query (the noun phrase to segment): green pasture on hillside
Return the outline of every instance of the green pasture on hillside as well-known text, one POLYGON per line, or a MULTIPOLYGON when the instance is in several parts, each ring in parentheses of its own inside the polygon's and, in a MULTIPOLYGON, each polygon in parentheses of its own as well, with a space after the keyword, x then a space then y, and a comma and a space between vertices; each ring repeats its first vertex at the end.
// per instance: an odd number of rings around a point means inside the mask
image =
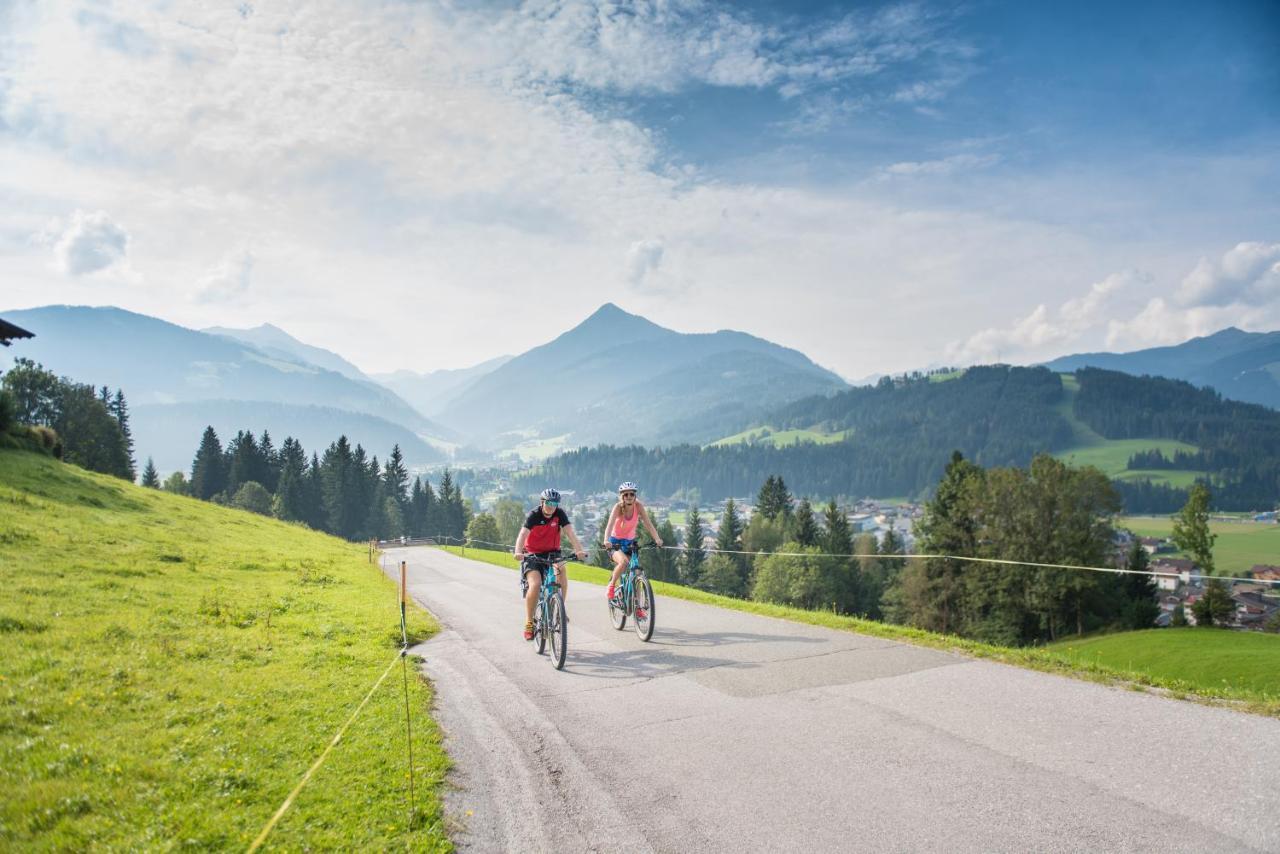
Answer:
MULTIPOLYGON (((1217 535, 1214 548, 1216 568, 1220 575, 1241 575, 1257 564, 1280 565, 1280 525, 1248 521, 1230 522, 1211 520, 1210 531, 1217 535)), ((1164 538, 1171 535, 1173 523, 1172 517, 1150 516, 1128 516, 1117 519, 1117 525, 1128 529, 1140 536, 1164 538)))
POLYGON ((842 441, 849 436, 849 430, 830 433, 812 429, 798 429, 778 430, 766 426, 749 429, 713 442, 709 447, 751 443, 767 443, 779 448, 806 442, 817 444, 830 444, 842 441))
POLYGON ((1079 391, 1079 382, 1073 374, 1061 374, 1064 395, 1057 407, 1059 413, 1071 426, 1073 433, 1073 445, 1054 454, 1057 458, 1076 466, 1095 466, 1110 477, 1128 480, 1145 479, 1181 488, 1191 485, 1203 472, 1187 470, 1129 470, 1127 466, 1130 458, 1140 451, 1160 450, 1166 457, 1172 457, 1176 452, 1195 453, 1198 447, 1181 441, 1166 439, 1107 439, 1076 417, 1073 409, 1075 398, 1079 391))
MULTIPOLYGON (((400 635, 395 586, 367 561, 367 548, 266 518, 140 487, 26 452, 0 451, 0 754, 0 850, 245 850, 387 667, 396 661, 400 635)), ((286 850, 448 850, 439 794, 447 762, 429 710, 430 687, 410 669, 408 686, 413 713, 417 812, 409 834, 404 689, 399 663, 278 825, 268 846, 286 850)), ((436 627, 416 609, 410 621, 411 639, 424 639, 436 627)))
MULTIPOLYGON (((1101 655, 1082 655, 1079 646, 1105 638, 1087 638, 1046 647, 1008 648, 862 618, 727 597, 671 583, 653 582, 656 597, 657 631, 663 630, 661 599, 669 597, 844 631, 849 631, 967 654, 1043 671, 1102 682, 1159 688, 1177 695, 1212 701, 1227 701, 1254 712, 1280 717, 1280 686, 1275 685, 1280 668, 1280 636, 1269 635, 1259 642, 1256 634, 1199 630, 1216 636, 1208 645, 1197 647, 1198 655, 1185 667, 1167 660, 1158 668, 1148 663, 1162 660, 1158 650, 1163 637, 1173 641, 1166 655, 1175 658, 1179 653, 1178 631, 1160 630, 1105 635, 1116 643, 1131 635, 1153 634, 1146 646, 1154 650, 1150 657, 1128 656, 1123 660, 1101 655), (1216 669, 1222 672, 1216 678, 1205 677, 1216 669)), ((569 562, 570 583, 608 584, 609 572, 598 567, 569 562)), ((515 571, 516 564, 509 552, 489 551, 467 548, 464 556, 515 571)), ((451 553, 462 554, 460 547, 444 547, 451 553)))

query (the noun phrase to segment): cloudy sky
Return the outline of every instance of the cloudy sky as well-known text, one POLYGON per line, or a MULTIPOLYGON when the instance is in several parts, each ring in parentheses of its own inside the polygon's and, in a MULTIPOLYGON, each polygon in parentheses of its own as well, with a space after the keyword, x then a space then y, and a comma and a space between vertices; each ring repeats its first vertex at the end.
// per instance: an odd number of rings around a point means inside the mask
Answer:
POLYGON ((1280 7, 1274 2, 1031 3, 995 0, 879 4, 548 0, 525 2, 292 2, 0 0, 0 310, 52 303, 113 304, 192 326, 277 324, 306 341, 339 351, 368 371, 460 367, 548 340, 608 300, 683 332, 736 327, 800 349, 847 377, 996 359, 1020 363, 1085 349, 1137 349, 1223 328, 1280 329, 1280 7))

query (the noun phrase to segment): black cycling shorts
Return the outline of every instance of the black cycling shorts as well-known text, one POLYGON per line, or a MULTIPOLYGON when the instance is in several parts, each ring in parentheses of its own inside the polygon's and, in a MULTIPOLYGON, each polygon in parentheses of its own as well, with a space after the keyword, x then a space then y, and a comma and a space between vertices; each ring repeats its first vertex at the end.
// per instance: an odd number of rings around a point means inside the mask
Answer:
POLYGON ((530 561, 529 557, 541 558, 553 563, 561 561, 562 554, 560 550, 555 550, 550 552, 532 553, 522 562, 521 573, 521 597, 527 595, 528 589, 528 582, 525 576, 530 572, 537 572, 540 576, 540 580, 545 582, 547 564, 541 561, 536 562, 530 561))

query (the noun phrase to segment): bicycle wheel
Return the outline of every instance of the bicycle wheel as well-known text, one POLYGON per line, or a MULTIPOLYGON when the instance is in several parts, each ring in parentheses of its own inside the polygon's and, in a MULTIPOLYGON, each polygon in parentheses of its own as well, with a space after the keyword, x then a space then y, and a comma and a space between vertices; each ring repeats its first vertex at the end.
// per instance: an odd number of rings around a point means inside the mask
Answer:
POLYGON ((567 652, 567 624, 562 595, 558 590, 549 603, 549 630, 552 654, 551 658, 553 665, 557 670, 563 669, 567 652))
POLYGON ((611 622, 615 629, 620 631, 625 628, 627 620, 627 609, 625 603, 621 604, 614 599, 620 600, 622 596, 622 592, 625 587, 625 577, 619 580, 618 591, 618 596, 613 599, 608 599, 608 604, 611 622))
POLYGON ((643 641, 649 641, 653 634, 655 624, 654 609, 654 597, 651 585, 647 577, 640 575, 636 580, 633 609, 634 628, 638 637, 643 641))
POLYGON ((534 640, 536 653, 540 655, 544 652, 547 640, 548 612, 545 598, 539 600, 538 608, 535 620, 535 631, 534 640))

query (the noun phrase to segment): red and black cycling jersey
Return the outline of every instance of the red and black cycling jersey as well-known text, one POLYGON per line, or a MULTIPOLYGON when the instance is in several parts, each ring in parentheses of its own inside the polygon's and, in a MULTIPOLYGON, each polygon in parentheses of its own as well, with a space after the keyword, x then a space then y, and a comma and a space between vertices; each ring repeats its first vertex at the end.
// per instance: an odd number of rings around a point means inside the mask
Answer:
POLYGON ((561 508, 557 508, 550 516, 545 515, 540 507, 532 510, 523 526, 530 532, 525 543, 525 551, 532 553, 542 553, 561 549, 561 530, 571 524, 567 515, 561 508))

